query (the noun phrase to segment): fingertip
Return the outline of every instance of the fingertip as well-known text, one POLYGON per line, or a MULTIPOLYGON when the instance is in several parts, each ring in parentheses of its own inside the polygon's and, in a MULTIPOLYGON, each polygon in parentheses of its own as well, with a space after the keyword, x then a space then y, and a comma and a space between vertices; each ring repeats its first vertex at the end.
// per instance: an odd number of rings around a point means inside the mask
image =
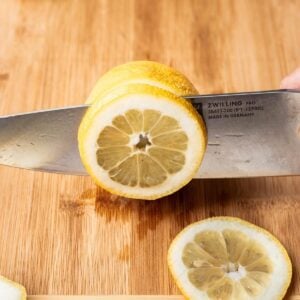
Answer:
POLYGON ((281 80, 280 85, 280 89, 287 89, 288 88, 286 82, 286 76, 285 78, 281 80))
POLYGON ((299 89, 300 87, 300 67, 293 72, 287 76, 283 78, 280 84, 280 88, 285 89, 299 89))

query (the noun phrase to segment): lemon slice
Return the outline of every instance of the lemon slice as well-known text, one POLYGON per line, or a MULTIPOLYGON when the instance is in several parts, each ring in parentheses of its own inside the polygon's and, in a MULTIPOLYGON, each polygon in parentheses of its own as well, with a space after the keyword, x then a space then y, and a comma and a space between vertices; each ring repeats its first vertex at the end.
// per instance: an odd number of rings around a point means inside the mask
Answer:
POLYGON ((147 199, 156 199, 174 192, 189 182, 198 170, 203 157, 206 145, 206 133, 203 121, 191 104, 183 99, 161 88, 144 84, 130 84, 118 87, 122 92, 110 94, 110 98, 105 105, 94 104, 89 108, 80 125, 78 136, 80 154, 84 165, 88 172, 94 179, 96 183, 112 193, 132 198, 147 199))
POLYGON ((26 292, 25 288, 21 285, 10 280, 2 276, 0 276, 0 299, 11 300, 26 300, 26 292))
POLYGON ((197 94, 197 91, 191 82, 181 73, 174 69, 159 63, 151 61, 132 61, 115 67, 103 75, 98 81, 91 92, 86 103, 93 103, 98 99, 102 99, 104 95, 108 93, 113 89, 121 85, 136 84, 134 83, 146 84, 164 89, 178 96, 197 94))
POLYGON ((275 237, 265 230, 252 224, 237 218, 223 217, 216 217, 192 224, 179 233, 170 246, 168 254, 168 264, 171 272, 179 288, 188 299, 219 299, 226 300, 253 299, 274 300, 283 298, 290 283, 292 272, 291 262, 285 249, 275 237))

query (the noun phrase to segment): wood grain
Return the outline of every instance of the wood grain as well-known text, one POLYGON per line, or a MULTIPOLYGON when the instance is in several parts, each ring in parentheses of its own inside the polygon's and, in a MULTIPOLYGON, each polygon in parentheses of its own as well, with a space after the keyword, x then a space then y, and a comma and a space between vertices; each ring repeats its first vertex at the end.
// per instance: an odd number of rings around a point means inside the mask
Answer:
MULTIPOLYGON (((29 296, 27 300, 182 300, 185 299, 181 296, 151 296, 147 295, 135 296, 58 296, 54 295, 56 296, 29 296)), ((292 296, 288 298, 291 300, 299 300, 300 296, 292 296)))
MULTIPOLYGON (((40 295, 42 296, 37 295, 35 296, 29 296, 27 300, 181 300, 185 299, 181 296, 161 296, 157 295, 153 296, 147 295, 123 296, 118 295, 104 296, 61 296, 53 295, 55 296, 40 295)), ((296 298, 292 298, 292 300, 296 300, 300 299, 295 297, 296 298)))
MULTIPOLYGON (((0 113, 4 114, 83 103, 97 78, 112 66, 134 59, 151 59, 173 66, 184 72, 203 93, 246 91, 278 88, 281 78, 300 64, 300 20, 299 15, 300 1, 261 0, 210 0, 98 0, 42 0, 0 0, 0 113)), ((280 239, 288 250, 294 265, 293 281, 288 295, 300 295, 300 217, 300 177, 215 180, 195 180, 176 194, 156 202, 134 201, 111 195, 95 187, 90 178, 37 173, 2 166, 0 170, 1 207, 0 230, 0 273, 26 286, 29 294, 104 295, 137 294, 170 295, 179 293, 167 270, 166 255, 169 243, 184 226, 209 216, 226 215, 240 217, 268 229, 280 239)))

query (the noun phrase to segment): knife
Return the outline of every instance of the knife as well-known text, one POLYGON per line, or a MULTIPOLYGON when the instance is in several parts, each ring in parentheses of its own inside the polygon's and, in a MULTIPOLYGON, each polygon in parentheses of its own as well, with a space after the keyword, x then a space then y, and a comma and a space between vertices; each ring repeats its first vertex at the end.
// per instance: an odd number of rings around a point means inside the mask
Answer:
MULTIPOLYGON (((207 127, 208 135, 208 143, 203 162, 195 178, 224 178, 270 176, 291 175, 300 175, 300 90, 275 90, 256 92, 190 96, 186 97, 203 117, 207 127)), ((15 167, 50 172, 80 175, 87 175, 80 158, 77 145, 77 133, 78 127, 88 105, 75 106, 0 117, 0 164, 15 167)))

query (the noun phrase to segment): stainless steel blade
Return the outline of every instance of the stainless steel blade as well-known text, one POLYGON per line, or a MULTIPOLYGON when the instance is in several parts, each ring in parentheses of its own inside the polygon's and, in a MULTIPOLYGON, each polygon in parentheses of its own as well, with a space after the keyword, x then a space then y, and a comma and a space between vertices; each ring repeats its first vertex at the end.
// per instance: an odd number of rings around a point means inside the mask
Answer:
MULTIPOLYGON (((196 178, 219 178, 288 175, 300 175, 300 91, 279 90, 275 91, 215 95, 194 96, 187 97, 202 115, 206 123, 208 132, 208 145, 202 165, 197 174, 196 178)), ((78 175, 86 175, 79 156, 77 145, 77 130, 87 106, 70 107, 2 117, 0 119, 0 164, 49 172, 66 173, 78 175)))
POLYGON ((77 135, 77 130, 83 115, 85 113, 87 106, 77 106, 66 108, 38 111, 30 113, 0 117, 0 164, 22 168, 38 170, 49 172, 65 173, 81 175, 86 175, 86 172, 81 162, 78 150, 77 135))
POLYGON ((208 132, 208 145, 204 160, 197 174, 197 178, 223 178, 292 175, 300 175, 300 91, 279 90, 275 91, 201 96, 192 98, 193 104, 204 117, 208 132))

